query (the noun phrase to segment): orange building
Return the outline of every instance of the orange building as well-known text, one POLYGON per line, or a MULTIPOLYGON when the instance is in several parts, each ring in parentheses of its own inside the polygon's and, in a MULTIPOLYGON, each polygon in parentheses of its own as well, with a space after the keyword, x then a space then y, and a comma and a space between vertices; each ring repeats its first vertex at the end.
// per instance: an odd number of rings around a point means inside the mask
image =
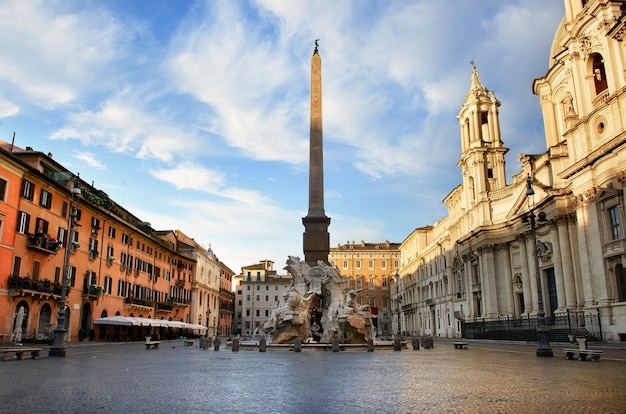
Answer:
POLYGON ((354 289, 359 293, 358 301, 362 304, 369 304, 377 317, 374 321, 378 335, 389 335, 395 332, 392 315, 396 310, 391 308, 390 285, 398 270, 400 256, 399 243, 391 243, 387 241, 383 243, 366 243, 362 240, 361 243, 347 243, 330 249, 328 261, 339 273, 343 280, 344 289, 354 289))
POLYGON ((0 141, 0 306, 2 342, 7 342, 15 328, 15 316, 22 307, 25 315, 22 323, 23 341, 50 341, 57 322, 63 270, 67 268, 67 298, 65 307, 67 340, 90 338, 117 340, 142 339, 145 334, 176 335, 170 328, 132 328, 92 324, 95 318, 117 315, 190 322, 191 285, 195 261, 176 252, 173 244, 160 238, 151 227, 114 202, 103 192, 75 178, 72 173, 52 159, 52 155, 35 151, 28 147, 24 150, 0 141), (76 207, 76 218, 72 234, 68 234, 70 213, 76 207), (75 179, 83 193, 77 198, 71 197, 75 179))
POLYGON ((234 331, 233 326, 234 320, 233 320, 235 296, 233 289, 233 278, 235 273, 226 265, 220 261, 219 263, 221 268, 219 294, 219 335, 224 336, 232 336, 234 331))

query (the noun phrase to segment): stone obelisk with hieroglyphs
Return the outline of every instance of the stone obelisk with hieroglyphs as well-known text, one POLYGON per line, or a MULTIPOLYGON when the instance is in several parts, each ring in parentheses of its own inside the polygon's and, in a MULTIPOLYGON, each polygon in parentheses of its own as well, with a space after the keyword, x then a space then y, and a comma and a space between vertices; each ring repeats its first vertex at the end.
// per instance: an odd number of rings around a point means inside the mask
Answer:
POLYGON ((323 144, 322 121, 321 64, 321 58, 318 52, 318 42, 316 39, 315 47, 311 61, 311 90, 310 135, 309 185, 309 204, 307 216, 302 219, 305 230, 303 237, 303 246, 305 261, 311 266, 316 265, 319 259, 328 264, 328 259, 330 244, 328 229, 330 218, 325 215, 324 206, 323 144))

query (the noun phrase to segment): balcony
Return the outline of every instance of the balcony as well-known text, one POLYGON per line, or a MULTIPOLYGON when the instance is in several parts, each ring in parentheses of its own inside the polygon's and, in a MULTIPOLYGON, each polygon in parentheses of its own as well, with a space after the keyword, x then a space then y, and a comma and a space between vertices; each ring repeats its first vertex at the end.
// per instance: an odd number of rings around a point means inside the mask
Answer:
POLYGON ((433 299, 426 299, 425 302, 426 305, 428 306, 433 304, 433 299))
POLYGON ((172 311, 174 303, 171 301, 167 301, 165 302, 160 302, 156 303, 155 308, 156 311, 167 312, 172 311))
POLYGON ((143 310, 153 310, 154 305, 154 301, 146 299, 143 299, 131 297, 127 297, 126 299, 125 297, 125 307, 128 308, 135 308, 143 310))
POLYGON ((46 279, 40 279, 32 280, 27 277, 10 277, 8 285, 9 289, 9 297, 28 296, 34 296, 43 299, 58 299, 61 294, 61 285, 58 283, 54 283, 46 279))
POLYGON ((46 234, 39 234, 35 235, 29 234, 26 248, 33 250, 46 254, 55 254, 61 247, 62 243, 54 238, 46 234))
POLYGON ((402 306, 401 308, 403 312, 409 311, 413 309, 414 308, 414 304, 412 302, 411 304, 407 304, 403 305, 402 306))
POLYGON ((103 292, 103 288, 100 286, 95 285, 91 285, 89 286, 84 288, 83 291, 83 299, 93 300, 97 300, 103 292))
POLYGON ((614 240, 607 243, 603 244, 603 257, 606 258, 613 256, 624 254, 626 250, 625 245, 626 241, 622 239, 620 240, 614 240))

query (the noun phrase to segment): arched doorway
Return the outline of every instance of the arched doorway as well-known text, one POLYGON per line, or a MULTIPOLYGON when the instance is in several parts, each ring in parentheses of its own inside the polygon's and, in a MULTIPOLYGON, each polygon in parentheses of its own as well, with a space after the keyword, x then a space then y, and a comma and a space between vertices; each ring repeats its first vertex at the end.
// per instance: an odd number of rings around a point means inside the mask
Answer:
MULTIPOLYGON (((99 331, 98 338, 99 340, 103 340, 106 339, 106 335, 108 328, 108 326, 106 325, 99 325, 99 331)), ((104 318, 108 316, 108 314, 106 310, 102 310, 100 317, 100 318, 104 318)))
POLYGON ((84 302, 82 308, 80 325, 79 332, 79 340, 84 340, 89 333, 89 330, 91 326, 91 304, 88 302, 84 302))
POLYGON ((14 309, 12 325, 11 334, 11 342, 21 342, 23 339, 27 331, 28 326, 29 304, 25 301, 20 301, 14 309), (20 328, 18 332, 17 328, 20 328))
POLYGON ((39 313, 39 317, 37 333, 37 339, 47 341, 53 339, 53 329, 51 325, 51 318, 52 312, 51 308, 49 304, 45 303, 41 308, 39 313))

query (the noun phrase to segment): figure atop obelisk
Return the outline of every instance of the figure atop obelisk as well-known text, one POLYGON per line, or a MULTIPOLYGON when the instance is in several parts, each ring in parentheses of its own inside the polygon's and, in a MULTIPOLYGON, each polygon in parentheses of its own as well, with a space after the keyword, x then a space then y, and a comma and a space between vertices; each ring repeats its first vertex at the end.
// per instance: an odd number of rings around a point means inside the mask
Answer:
POLYGON ((316 266, 318 259, 328 263, 330 244, 328 229, 330 218, 325 215, 324 206, 323 144, 322 125, 321 60, 318 50, 318 40, 317 38, 311 62, 311 101, 310 124, 310 150, 309 173, 309 206, 307 216, 302 219, 305 230, 303 237, 303 248, 306 262, 311 266, 316 266))

